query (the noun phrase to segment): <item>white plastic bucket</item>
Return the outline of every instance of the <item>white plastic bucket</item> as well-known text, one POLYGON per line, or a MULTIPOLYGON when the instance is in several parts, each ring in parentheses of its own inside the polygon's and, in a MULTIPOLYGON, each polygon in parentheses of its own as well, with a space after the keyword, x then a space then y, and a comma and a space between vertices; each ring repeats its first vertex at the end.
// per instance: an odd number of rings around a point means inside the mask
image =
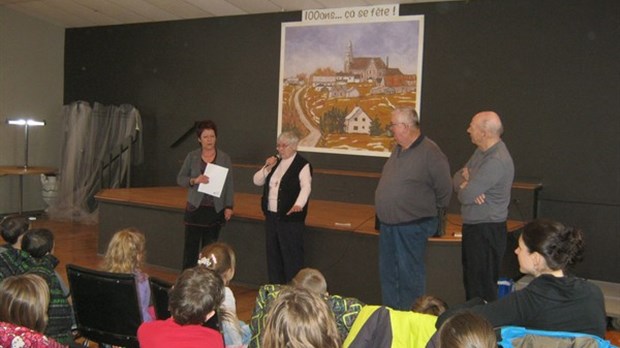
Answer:
POLYGON ((57 197, 58 193, 58 189, 59 183, 55 175, 49 175, 41 174, 40 176, 42 187, 42 197, 45 202, 49 207, 54 201, 57 197))

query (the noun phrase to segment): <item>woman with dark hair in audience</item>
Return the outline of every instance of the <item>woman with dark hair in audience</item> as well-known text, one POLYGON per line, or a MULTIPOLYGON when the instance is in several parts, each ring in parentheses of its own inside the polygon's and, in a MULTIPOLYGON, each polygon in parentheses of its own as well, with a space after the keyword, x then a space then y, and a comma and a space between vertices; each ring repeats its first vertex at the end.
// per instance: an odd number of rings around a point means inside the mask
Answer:
POLYGON ((201 347, 224 348, 224 341, 222 336, 218 331, 202 325, 214 315, 217 308, 219 308, 224 298, 224 284, 222 278, 214 272, 204 267, 195 267, 183 271, 170 291, 169 298, 169 306, 171 314, 171 318, 143 323, 139 328, 137 334, 141 348, 156 348, 173 347, 196 348, 201 347))
POLYGON ((555 331, 564 331, 589 334, 604 337, 606 328, 606 318, 603 294, 597 286, 584 279, 569 275, 566 270, 569 265, 581 260, 584 242, 581 230, 565 226, 558 222, 540 219, 528 223, 519 239, 519 245, 516 250, 521 272, 535 277, 527 287, 509 294, 492 303, 484 304, 479 300, 477 305, 470 301, 464 305, 452 308, 439 317, 437 324, 438 329, 443 322, 457 311, 466 307, 470 310, 483 316, 495 327, 510 325, 521 326, 532 329, 555 331))
POLYGON ((54 348, 63 346, 42 334, 47 325, 47 310, 50 299, 48 286, 45 280, 38 275, 30 274, 6 277, 0 284, 0 347, 21 347, 28 348, 49 347, 54 348))
POLYGON ((207 120, 196 123, 196 133, 200 148, 190 152, 186 157, 177 177, 177 184, 188 189, 184 221, 185 225, 185 238, 183 262, 183 269, 195 266, 200 250, 205 246, 218 240, 220 230, 222 225, 232 217, 234 198, 232 168, 230 156, 216 147, 217 135, 217 126, 213 121, 207 120), (206 167, 211 163, 228 169, 224 185, 219 196, 214 196, 198 191, 199 185, 209 183, 210 178, 204 174, 206 167))

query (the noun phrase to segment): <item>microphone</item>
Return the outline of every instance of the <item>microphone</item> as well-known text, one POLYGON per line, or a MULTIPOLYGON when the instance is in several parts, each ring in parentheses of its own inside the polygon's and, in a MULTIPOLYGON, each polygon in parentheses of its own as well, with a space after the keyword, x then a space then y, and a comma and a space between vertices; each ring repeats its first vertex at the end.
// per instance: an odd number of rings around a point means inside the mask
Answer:
MULTIPOLYGON (((280 161, 281 160, 281 156, 280 154, 276 152, 277 153, 270 157, 275 157, 276 159, 276 163, 280 161)), ((263 170, 268 167, 268 164, 265 164, 262 168, 263 170)))

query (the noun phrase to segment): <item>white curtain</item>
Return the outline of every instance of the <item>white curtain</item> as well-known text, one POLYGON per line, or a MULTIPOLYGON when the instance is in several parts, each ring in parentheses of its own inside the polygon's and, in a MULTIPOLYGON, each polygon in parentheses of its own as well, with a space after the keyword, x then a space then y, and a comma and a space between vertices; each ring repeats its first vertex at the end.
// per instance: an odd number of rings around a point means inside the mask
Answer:
POLYGON ((94 195, 103 187, 116 188, 128 180, 127 175, 130 165, 141 163, 143 159, 141 123, 140 114, 136 108, 127 104, 117 106, 95 103, 93 109, 87 102, 79 101, 63 106, 63 133, 64 139, 60 164, 58 194, 56 200, 50 204, 48 213, 52 219, 79 221, 85 223, 96 223, 98 219, 98 210, 94 195), (118 154, 121 146, 127 147, 131 142, 131 151, 126 151, 104 171, 103 184, 101 173, 102 167, 109 162, 111 155, 118 154))

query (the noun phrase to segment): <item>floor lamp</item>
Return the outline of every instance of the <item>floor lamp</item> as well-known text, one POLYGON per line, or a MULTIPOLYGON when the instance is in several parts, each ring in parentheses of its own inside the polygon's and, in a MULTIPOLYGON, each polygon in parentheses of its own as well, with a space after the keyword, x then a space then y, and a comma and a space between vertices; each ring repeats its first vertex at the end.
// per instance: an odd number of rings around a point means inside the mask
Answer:
MULTIPOLYGON (((47 123, 44 121, 38 121, 30 119, 8 119, 7 124, 11 125, 22 126, 24 127, 25 141, 24 164, 23 166, 24 172, 23 174, 27 174, 28 168, 28 159, 29 137, 29 127, 36 126, 43 126, 47 123)), ((23 175, 19 175, 19 189, 20 193, 19 200, 19 213, 21 216, 23 209, 23 175)))
POLYGON ((30 119, 8 119, 7 124, 11 125, 24 126, 25 142, 24 169, 28 170, 28 159, 29 137, 29 127, 34 126, 43 126, 47 123, 44 121, 38 121, 30 119))

